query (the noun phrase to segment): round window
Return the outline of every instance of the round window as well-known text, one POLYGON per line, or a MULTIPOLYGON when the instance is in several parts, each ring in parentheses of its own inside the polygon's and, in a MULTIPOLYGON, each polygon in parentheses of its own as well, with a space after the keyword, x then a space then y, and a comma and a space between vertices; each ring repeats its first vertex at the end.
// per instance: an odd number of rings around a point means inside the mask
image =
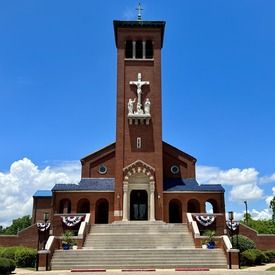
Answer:
POLYGON ((178 165, 172 165, 170 171, 171 169, 171 173, 174 174, 178 174, 180 170, 178 165))
POLYGON ((98 172, 101 174, 106 174, 107 172, 107 167, 106 166, 102 164, 102 166, 101 164, 98 168, 98 172))

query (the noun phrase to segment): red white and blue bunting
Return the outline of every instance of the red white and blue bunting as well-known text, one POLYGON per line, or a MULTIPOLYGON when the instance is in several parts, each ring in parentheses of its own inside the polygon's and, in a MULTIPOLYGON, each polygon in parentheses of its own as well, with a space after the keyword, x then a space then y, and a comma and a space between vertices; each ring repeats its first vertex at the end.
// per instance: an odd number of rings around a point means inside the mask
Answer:
POLYGON ((226 221, 227 228, 231 231, 233 231, 233 232, 238 230, 239 228, 239 222, 233 221, 232 222, 229 220, 226 221))
POLYGON ((201 215, 199 216, 195 216, 196 220, 202 225, 206 227, 207 226, 211 225, 215 220, 215 216, 205 216, 201 215))
POLYGON ((46 223, 42 222, 41 223, 37 223, 37 227, 39 231, 43 232, 48 230, 49 229, 51 224, 47 222, 46 223))
POLYGON ((83 216, 61 216, 62 220, 63 223, 69 227, 72 227, 76 225, 82 221, 83 216))

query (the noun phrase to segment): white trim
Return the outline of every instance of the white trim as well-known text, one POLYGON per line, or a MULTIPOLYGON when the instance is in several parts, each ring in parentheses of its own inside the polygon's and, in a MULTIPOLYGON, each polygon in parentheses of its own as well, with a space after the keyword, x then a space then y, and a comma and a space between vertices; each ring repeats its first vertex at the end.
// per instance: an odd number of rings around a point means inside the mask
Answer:
POLYGON ((163 193, 225 193, 222 191, 163 191, 163 193))
POLYGON ((59 192, 57 193, 64 192, 70 193, 75 192, 91 192, 104 193, 114 192, 113 193, 116 191, 112 190, 100 190, 102 191, 96 190, 62 190, 64 191, 59 190, 57 191, 52 191, 55 192, 59 192))

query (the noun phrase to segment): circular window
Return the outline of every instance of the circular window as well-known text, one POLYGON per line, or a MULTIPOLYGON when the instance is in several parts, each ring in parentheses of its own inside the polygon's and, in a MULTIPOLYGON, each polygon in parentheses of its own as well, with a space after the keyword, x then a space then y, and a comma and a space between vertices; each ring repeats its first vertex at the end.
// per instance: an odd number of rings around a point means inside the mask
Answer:
POLYGON ((106 174, 107 172, 107 167, 106 166, 102 164, 102 166, 101 164, 98 168, 98 172, 101 174, 106 174))
POLYGON ((172 168, 170 169, 172 174, 178 174, 180 170, 178 165, 174 165, 170 167, 172 168))

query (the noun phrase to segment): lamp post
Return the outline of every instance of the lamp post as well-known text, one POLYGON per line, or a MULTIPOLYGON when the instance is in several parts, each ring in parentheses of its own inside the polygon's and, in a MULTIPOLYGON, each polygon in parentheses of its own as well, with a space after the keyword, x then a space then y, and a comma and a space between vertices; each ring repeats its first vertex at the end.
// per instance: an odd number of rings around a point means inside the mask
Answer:
POLYGON ((233 224, 232 226, 234 217, 234 212, 233 211, 229 211, 228 213, 228 217, 230 221, 230 228, 231 242, 233 245, 233 224))
POLYGON ((247 206, 247 201, 244 201, 245 207, 245 224, 248 225, 248 216, 246 215, 248 215, 247 211, 248 213, 247 206))

